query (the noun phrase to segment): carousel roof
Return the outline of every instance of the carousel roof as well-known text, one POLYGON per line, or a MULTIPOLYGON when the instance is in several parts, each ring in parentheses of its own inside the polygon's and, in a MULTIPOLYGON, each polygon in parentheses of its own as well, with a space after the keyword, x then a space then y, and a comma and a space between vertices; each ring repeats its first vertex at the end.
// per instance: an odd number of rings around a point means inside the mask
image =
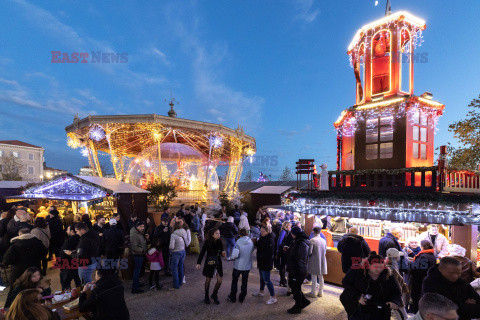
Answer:
POLYGON ((249 148, 255 152, 256 146, 255 139, 245 134, 241 128, 233 129, 217 124, 193 120, 150 114, 145 115, 112 115, 90 116, 83 119, 76 118, 73 123, 65 128, 69 139, 75 138, 78 146, 85 145, 86 141, 92 141, 98 151, 110 153, 120 153, 126 156, 136 156, 144 150, 156 144, 159 136, 161 143, 176 143, 190 145, 204 155, 208 155, 212 136, 219 137, 222 141, 222 147, 217 149, 217 156, 223 160, 229 160, 231 153, 232 147, 249 148))

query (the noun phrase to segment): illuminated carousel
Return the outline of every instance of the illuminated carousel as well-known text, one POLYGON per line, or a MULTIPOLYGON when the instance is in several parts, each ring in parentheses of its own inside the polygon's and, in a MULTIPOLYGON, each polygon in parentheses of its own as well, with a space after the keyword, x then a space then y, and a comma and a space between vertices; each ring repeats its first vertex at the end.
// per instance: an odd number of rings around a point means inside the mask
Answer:
POLYGON ((225 191, 230 198, 237 192, 239 179, 242 173, 243 161, 254 154, 256 150, 255 139, 245 134, 242 128, 231 129, 222 125, 178 118, 174 110, 172 101, 168 117, 154 114, 141 115, 91 116, 81 119, 75 117, 73 124, 66 127, 68 147, 81 150, 82 155, 87 157, 95 175, 103 177, 98 154, 109 154, 116 178, 146 189, 153 181, 170 181, 176 186, 178 199, 193 201, 210 201, 219 190, 225 191), (216 167, 228 165, 228 170, 225 182, 220 186, 216 167))

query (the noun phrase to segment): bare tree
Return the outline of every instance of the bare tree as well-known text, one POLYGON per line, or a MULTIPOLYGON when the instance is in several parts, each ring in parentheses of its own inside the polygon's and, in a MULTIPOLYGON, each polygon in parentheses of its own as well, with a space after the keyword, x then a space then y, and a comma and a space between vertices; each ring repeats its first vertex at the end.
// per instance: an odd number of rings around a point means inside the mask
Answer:
POLYGON ((21 181, 22 177, 20 173, 22 166, 20 162, 17 158, 12 155, 8 155, 10 156, 5 156, 0 158, 0 174, 1 180, 12 181, 21 181))

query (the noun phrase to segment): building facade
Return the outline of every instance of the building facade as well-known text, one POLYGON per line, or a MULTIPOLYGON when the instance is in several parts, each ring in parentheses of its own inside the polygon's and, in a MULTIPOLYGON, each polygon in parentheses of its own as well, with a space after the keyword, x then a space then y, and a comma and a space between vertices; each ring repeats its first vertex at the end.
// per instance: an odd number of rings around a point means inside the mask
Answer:
POLYGON ((49 167, 44 167, 44 180, 49 180, 57 177, 58 176, 64 175, 68 173, 68 171, 49 167))
POLYGON ((44 174, 44 148, 20 141, 16 140, 0 140, 0 179, 6 169, 3 157, 13 157, 17 159, 19 164, 18 173, 22 180, 33 182, 39 182, 43 180, 44 174))

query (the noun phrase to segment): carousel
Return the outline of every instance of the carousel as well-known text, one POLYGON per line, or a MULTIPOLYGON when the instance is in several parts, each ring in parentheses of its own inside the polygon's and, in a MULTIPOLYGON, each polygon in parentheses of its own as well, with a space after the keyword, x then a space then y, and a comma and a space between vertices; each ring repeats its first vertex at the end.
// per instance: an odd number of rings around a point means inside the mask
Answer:
POLYGON ((177 191, 177 198, 188 201, 210 201, 221 190, 232 198, 238 189, 238 183, 242 173, 243 162, 249 157, 253 156, 256 151, 255 139, 245 134, 242 128, 232 129, 222 125, 178 118, 173 108, 173 99, 170 104, 171 108, 167 117, 155 114, 141 115, 89 116, 80 120, 76 115, 73 123, 66 128, 68 146, 78 150, 87 158, 95 176, 103 177, 103 174, 98 155, 109 155, 117 179, 146 189, 150 183, 166 181, 174 184, 177 191), (218 166, 228 166, 225 181, 219 182, 217 171, 218 166))

